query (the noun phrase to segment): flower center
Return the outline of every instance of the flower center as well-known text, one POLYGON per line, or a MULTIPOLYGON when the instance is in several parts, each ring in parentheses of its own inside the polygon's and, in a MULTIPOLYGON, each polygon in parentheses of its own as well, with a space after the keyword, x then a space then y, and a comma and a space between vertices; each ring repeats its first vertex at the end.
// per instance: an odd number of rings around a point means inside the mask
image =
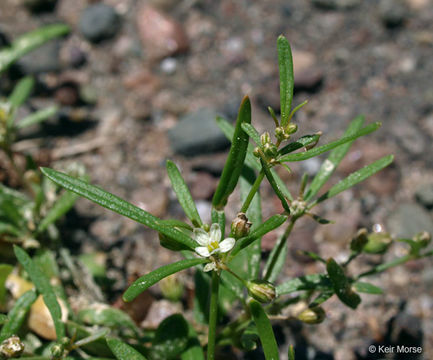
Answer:
POLYGON ((219 242, 217 241, 211 241, 208 245, 207 247, 209 251, 210 252, 211 252, 219 248, 219 242))

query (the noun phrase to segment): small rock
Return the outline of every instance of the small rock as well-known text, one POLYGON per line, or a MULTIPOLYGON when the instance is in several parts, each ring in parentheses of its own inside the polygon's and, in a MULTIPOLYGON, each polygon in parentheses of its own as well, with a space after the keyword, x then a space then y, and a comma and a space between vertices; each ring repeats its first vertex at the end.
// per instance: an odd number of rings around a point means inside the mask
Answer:
POLYGON ((86 39, 94 43, 97 43, 103 40, 113 38, 119 31, 121 23, 120 18, 115 9, 110 6, 100 3, 87 7, 82 14, 79 21, 79 30, 86 39))
POLYGON ((161 63, 160 65, 163 72, 170 75, 174 73, 176 71, 177 67, 177 60, 174 58, 165 58, 161 63))
POLYGON ((153 302, 144 321, 140 325, 145 328, 156 329, 161 322, 167 317, 177 313, 182 313, 182 305, 179 303, 174 303, 170 301, 166 300, 162 300, 153 302))
POLYGON ((150 6, 146 5, 139 9, 137 16, 137 24, 140 37, 143 45, 151 58, 163 58, 188 51, 189 46, 189 42, 185 31, 182 25, 166 14, 150 6))
POLYGON ((430 184, 425 184, 420 186, 416 189, 415 196, 417 201, 426 208, 429 209, 433 209, 433 183, 428 183, 430 184))
POLYGON ((191 194, 194 199, 200 199, 209 200, 213 195, 217 185, 218 180, 208 173, 206 172, 199 172, 194 175, 193 181, 191 185, 191 194))
POLYGON ((414 156, 420 156, 426 151, 427 147, 426 141, 423 133, 419 130, 414 125, 407 122, 400 122, 395 124, 392 128, 392 132, 393 132, 404 149, 414 156))
MULTIPOLYGON (((423 342, 423 324, 421 320, 415 316, 404 313, 400 313, 390 320, 389 331, 389 335, 390 343, 394 345, 412 347, 417 347, 422 346, 423 342)), ((411 354, 410 359, 417 359, 422 356, 412 356, 411 354)), ((406 357, 395 357, 398 359, 403 359, 406 357)))
POLYGON ((387 28, 393 28, 397 27, 402 26, 407 19, 408 15, 408 9, 404 0, 381 0, 379 7, 379 12, 381 20, 387 28))
POLYGON ((403 203, 397 207, 397 208, 389 217, 387 225, 391 233, 400 238, 409 238, 422 231, 426 231, 433 234, 433 218, 420 206, 413 203, 403 203))
POLYGON ((76 105, 79 101, 79 90, 77 84, 76 84, 72 82, 69 82, 62 84, 56 89, 55 93, 55 97, 57 101, 58 102, 62 105, 68 106, 72 106, 76 105))
POLYGON ((132 195, 132 202, 139 207, 157 217, 165 215, 169 200, 167 192, 164 187, 160 186, 152 186, 139 189, 134 191, 132 195))
POLYGON ((311 91, 316 89, 321 83, 323 79, 323 71, 315 64, 317 63, 315 55, 309 52, 303 51, 298 51, 294 50, 292 54, 293 58, 294 76, 294 83, 295 89, 300 90, 306 90, 311 91))
POLYGON ((21 58, 18 63, 23 73, 27 75, 36 74, 47 72, 55 72, 61 70, 60 53, 60 41, 55 40, 47 43, 38 48, 26 55, 21 58))
POLYGON ((168 131, 168 136, 170 140, 170 144, 174 152, 187 156, 192 156, 219 151, 225 149, 230 143, 217 126, 215 120, 217 113, 212 109, 204 108, 182 117, 174 127, 168 131))
POLYGON ((31 11, 37 13, 35 12, 53 11, 57 3, 57 0, 23 0, 23 5, 31 11))
POLYGON ((69 46, 64 48, 63 48, 60 55, 62 62, 65 66, 74 68, 78 68, 82 66, 86 63, 87 59, 86 54, 80 47, 76 46, 69 46))
POLYGON ((331 10, 341 10, 350 9, 355 7, 359 5, 361 1, 359 0, 312 0, 312 3, 317 7, 322 9, 331 10))

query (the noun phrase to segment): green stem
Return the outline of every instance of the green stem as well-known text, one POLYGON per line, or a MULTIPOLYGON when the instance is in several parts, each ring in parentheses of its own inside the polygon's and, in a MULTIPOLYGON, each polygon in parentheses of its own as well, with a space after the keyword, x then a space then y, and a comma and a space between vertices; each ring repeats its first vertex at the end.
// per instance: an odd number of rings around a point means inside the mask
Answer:
POLYGON ((357 276, 356 279, 357 280, 363 277, 368 276, 382 272, 388 269, 405 263, 410 260, 414 259, 415 258, 411 255, 407 255, 400 257, 393 260, 389 262, 381 264, 357 276))
POLYGON ((291 232, 294 226, 295 222, 297 218, 292 218, 289 224, 284 233, 279 240, 275 254, 273 257, 264 277, 264 280, 268 280, 269 278, 272 273, 274 267, 287 239, 291 232))
POLYGON ((215 350, 216 330, 218 311, 218 296, 219 284, 220 280, 219 275, 217 271, 213 271, 212 274, 211 297, 210 300, 209 323, 208 341, 207 354, 207 360, 215 360, 215 350))
POLYGON ((243 204, 240 212, 246 213, 249 207, 250 207, 251 201, 253 201, 254 196, 259 189, 260 185, 262 181, 265 176, 265 172, 262 169, 254 182, 253 187, 252 185, 250 191, 248 194, 243 204))

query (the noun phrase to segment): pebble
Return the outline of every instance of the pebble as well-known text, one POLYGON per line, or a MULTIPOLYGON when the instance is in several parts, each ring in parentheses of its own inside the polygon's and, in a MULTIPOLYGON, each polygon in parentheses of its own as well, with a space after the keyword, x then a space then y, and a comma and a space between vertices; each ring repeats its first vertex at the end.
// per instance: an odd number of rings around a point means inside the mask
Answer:
POLYGON ((170 57, 162 60, 160 65, 162 72, 163 72, 170 75, 176 72, 177 66, 177 60, 174 58, 170 57))
POLYGON ((415 194, 416 200, 427 209, 433 209, 433 183, 428 183, 420 186, 416 189, 415 194))
POLYGON ((171 17, 163 12, 149 5, 145 5, 139 9, 136 19, 140 38, 146 53, 152 58, 165 58, 177 54, 186 52, 189 47, 189 43, 187 35, 182 25, 171 17))
POLYGON ((213 195, 217 185, 218 181, 215 177, 206 172, 196 172, 193 177, 193 181, 190 188, 193 199, 197 199, 210 200, 213 195))
POLYGON ((218 114, 216 111, 210 108, 203 108, 186 115, 181 118, 175 126, 168 131, 168 135, 173 152, 187 156, 193 156, 220 151, 228 147, 230 143, 216 124, 215 119, 218 114))
POLYGON ((69 83, 62 84, 57 88, 54 95, 57 102, 65 106, 72 106, 77 105, 80 99, 78 85, 72 82, 67 82, 69 83))
POLYGON ((426 151, 427 147, 427 143, 423 133, 413 124, 409 123, 405 121, 397 122, 392 128, 393 133, 401 144, 403 148, 413 156, 420 156, 426 151))
POLYGON ((388 28, 394 28, 402 26, 407 19, 409 13, 406 4, 404 0, 381 0, 379 4, 379 12, 382 23, 388 28))
POLYGON ((140 325, 145 328, 156 329, 161 322, 167 317, 177 313, 182 313, 182 306, 180 303, 176 303, 166 300, 161 300, 153 302, 144 321, 140 325))
POLYGON ((390 215, 387 222, 387 227, 392 234, 400 238, 409 238, 422 231, 433 233, 433 220, 430 214, 419 205, 412 203, 402 203, 390 215))
POLYGON ((55 72, 61 70, 60 51, 60 40, 53 40, 39 47, 28 54, 22 57, 18 62, 19 65, 24 74, 31 75, 48 72, 55 72))
POLYGON ((88 41, 95 43, 108 39, 113 38, 118 32, 120 30, 121 20, 115 9, 110 6, 100 3, 93 5, 86 8, 81 15, 78 26, 79 30, 88 41))
POLYGON ((321 83, 323 79, 323 72, 318 66, 316 57, 312 52, 294 50, 292 53, 293 58, 294 76, 294 85, 296 90, 312 91, 316 89, 321 83))

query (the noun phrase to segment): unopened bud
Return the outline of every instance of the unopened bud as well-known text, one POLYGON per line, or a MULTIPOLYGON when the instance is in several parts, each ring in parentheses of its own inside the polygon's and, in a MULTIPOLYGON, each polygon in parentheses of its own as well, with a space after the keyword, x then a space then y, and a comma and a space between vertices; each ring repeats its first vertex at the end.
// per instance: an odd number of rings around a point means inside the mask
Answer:
POLYGON ((271 157, 275 157, 277 155, 278 151, 277 147, 274 145, 276 144, 268 143, 264 145, 264 152, 266 156, 271 157))
POLYGON ((293 123, 289 123, 286 128, 286 132, 287 134, 291 134, 295 133, 298 129, 298 126, 297 125, 293 123))
POLYGON ((63 358, 65 351, 65 350, 64 346, 58 343, 57 343, 53 345, 50 350, 51 351, 52 359, 59 359, 63 358))
POLYGON ((267 303, 272 301, 276 298, 276 293, 275 286, 271 283, 267 281, 263 280, 253 280, 247 282, 247 288, 249 295, 259 302, 263 303, 267 303))
POLYGON ((421 245, 422 248, 426 247, 431 241, 431 236, 429 232, 425 231, 424 231, 417 234, 413 237, 413 240, 421 245))
POLYGON ((278 140, 282 141, 290 138, 290 135, 287 133, 286 132, 283 127, 276 127, 275 130, 275 136, 278 140))
POLYGON ((361 252, 364 247, 368 242, 368 233, 366 229, 361 227, 351 241, 350 248, 350 249, 355 252, 361 252))
POLYGON ((263 146, 267 144, 271 143, 271 140, 269 132, 264 132, 260 137, 261 145, 263 146))
POLYGON ((298 315, 298 319, 303 322, 309 324, 318 324, 324 321, 326 314, 322 307, 315 307, 313 308, 308 308, 303 311, 298 315))
POLYGON ((169 300, 174 302, 179 301, 182 297, 184 289, 183 284, 180 280, 178 275, 175 273, 161 280, 159 283, 160 288, 162 293, 165 298, 169 300))
POLYGON ((253 155, 258 158, 260 157, 260 149, 259 147, 255 147, 255 149, 253 151, 253 155))
POLYGON ((237 239, 248 235, 252 223, 248 221, 248 218, 247 218, 245 213, 238 213, 236 218, 233 221, 231 225, 231 231, 234 237, 237 239))
POLYGON ((392 241, 390 234, 383 232, 381 233, 371 233, 368 237, 368 241, 366 245, 364 246, 363 251, 367 253, 374 254, 381 254, 386 252, 392 241))
POLYGON ((0 358, 10 359, 11 358, 16 358, 20 356, 23 352, 25 347, 18 336, 14 335, 13 335, 3 341, 0 345, 0 358))

